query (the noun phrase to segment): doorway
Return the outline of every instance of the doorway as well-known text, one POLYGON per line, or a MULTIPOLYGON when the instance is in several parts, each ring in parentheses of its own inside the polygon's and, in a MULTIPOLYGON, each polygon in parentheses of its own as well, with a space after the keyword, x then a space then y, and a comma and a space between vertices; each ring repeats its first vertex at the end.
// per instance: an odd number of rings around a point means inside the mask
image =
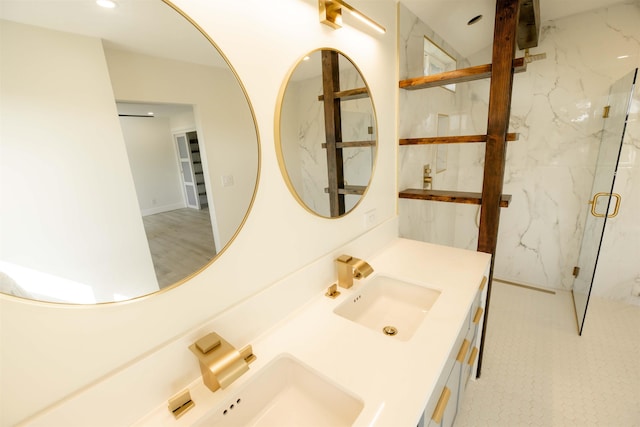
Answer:
POLYGON ((208 206, 206 185, 204 175, 203 165, 197 132, 194 130, 174 134, 174 140, 176 145, 184 195, 185 199, 185 205, 190 208, 201 209, 208 206))
POLYGON ((207 265, 217 254, 213 229, 215 217, 210 209, 204 173, 207 169, 206 158, 200 144, 204 144, 196 131, 193 105, 140 103, 130 102, 117 102, 121 129, 145 232, 158 286, 163 288, 183 280, 207 265))

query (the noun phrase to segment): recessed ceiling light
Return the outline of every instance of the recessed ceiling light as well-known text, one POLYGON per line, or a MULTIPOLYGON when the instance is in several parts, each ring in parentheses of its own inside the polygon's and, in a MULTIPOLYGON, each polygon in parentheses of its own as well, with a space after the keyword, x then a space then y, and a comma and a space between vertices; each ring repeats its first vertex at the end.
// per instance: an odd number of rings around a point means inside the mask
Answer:
POLYGON ((305 56, 303 59, 303 61, 307 61, 311 59, 310 58, 309 56, 305 56))
POLYGON ((475 24, 480 21, 483 17, 484 16, 480 14, 470 19, 467 23, 468 26, 475 24))
POLYGON ((112 0, 96 0, 96 4, 102 7, 112 9, 116 7, 117 7, 117 5, 116 1, 112 0))

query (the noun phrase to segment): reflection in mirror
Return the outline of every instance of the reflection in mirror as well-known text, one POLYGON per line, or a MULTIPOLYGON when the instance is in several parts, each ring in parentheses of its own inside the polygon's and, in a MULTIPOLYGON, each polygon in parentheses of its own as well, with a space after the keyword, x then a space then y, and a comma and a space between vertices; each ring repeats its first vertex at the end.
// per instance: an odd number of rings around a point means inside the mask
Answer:
POLYGON ((337 51, 329 49, 322 49, 313 52, 303 58, 297 65, 287 81, 282 95, 277 140, 280 166, 290 189, 299 202, 311 212, 324 217, 339 217, 351 211, 362 198, 370 182, 376 153, 376 124, 374 110, 367 85, 360 72, 350 59, 337 51))
MULTIPOLYGON (((457 67, 457 60, 449 54, 437 44, 425 36, 423 46, 423 72, 425 76, 432 75, 455 70, 457 67)), ((455 83, 441 86, 455 93, 455 83)))
POLYGON ((259 152, 254 116, 236 76, 214 46, 190 21, 161 0, 121 2, 115 9, 102 9, 91 1, 0 1, 0 76, 1 118, 0 163, 1 207, 0 292, 43 301, 78 303, 100 303, 136 298, 179 283, 202 269, 226 248, 240 228, 250 208, 257 184, 259 152))

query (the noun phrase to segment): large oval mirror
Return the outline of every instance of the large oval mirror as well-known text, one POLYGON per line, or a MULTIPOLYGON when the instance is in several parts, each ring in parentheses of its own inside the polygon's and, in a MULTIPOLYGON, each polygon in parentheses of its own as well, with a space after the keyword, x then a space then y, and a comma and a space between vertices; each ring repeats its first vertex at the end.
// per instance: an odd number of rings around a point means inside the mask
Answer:
POLYGON ((286 82, 281 95, 279 115, 276 119, 276 136, 280 166, 289 188, 298 201, 310 212, 324 217, 333 218, 345 215, 357 205, 364 195, 370 182, 376 156, 376 118, 368 87, 361 73, 351 60, 341 53, 332 49, 321 49, 312 52, 299 61, 286 82))
POLYGON ((4 0, 0 1, 1 197, 0 292, 41 301, 76 303, 100 303, 132 299, 172 287, 202 270, 229 245, 246 218, 255 194, 259 168, 259 143, 252 109, 236 75, 210 39, 168 2, 157 0, 115 0, 108 9, 91 0, 4 0))

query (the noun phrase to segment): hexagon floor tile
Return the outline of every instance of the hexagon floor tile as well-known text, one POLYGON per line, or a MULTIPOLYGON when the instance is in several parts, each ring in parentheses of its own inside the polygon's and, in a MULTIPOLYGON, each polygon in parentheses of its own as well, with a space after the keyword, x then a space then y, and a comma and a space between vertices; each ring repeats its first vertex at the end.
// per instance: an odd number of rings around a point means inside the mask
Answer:
POLYGON ((493 287, 481 379, 469 381, 454 427, 491 426, 495 427, 556 426, 640 427, 640 307, 591 296, 582 337, 578 335, 572 297, 569 292, 557 291, 555 295, 494 282, 493 287))

